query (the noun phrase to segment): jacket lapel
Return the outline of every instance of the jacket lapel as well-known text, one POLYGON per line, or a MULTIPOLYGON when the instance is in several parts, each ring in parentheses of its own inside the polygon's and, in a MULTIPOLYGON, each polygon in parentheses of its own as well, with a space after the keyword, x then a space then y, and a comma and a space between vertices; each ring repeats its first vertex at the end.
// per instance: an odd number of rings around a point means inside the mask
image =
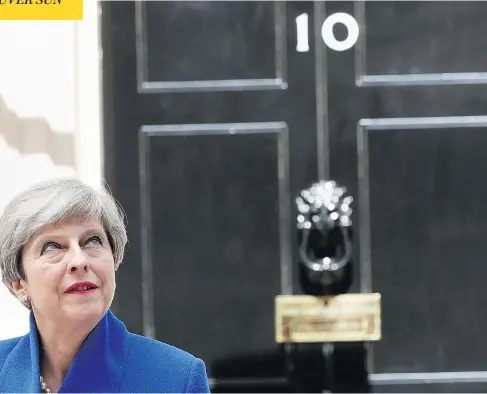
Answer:
POLYGON ((121 386, 126 364, 128 345, 128 332, 124 324, 115 317, 110 310, 89 335, 83 343, 59 391, 60 393, 67 392, 71 393, 80 392, 118 392, 121 386))
POLYGON ((39 378, 40 374, 39 365, 39 354, 37 330, 33 313, 31 312, 29 317, 30 321, 30 332, 19 340, 16 346, 8 356, 0 373, 0 385, 2 389, 7 392, 32 392, 36 393, 40 392, 40 383, 39 378))
MULTIPOLYGON (((126 363, 128 348, 128 332, 124 324, 109 311, 84 341, 59 391, 72 393, 81 392, 118 392, 121 386, 126 363)), ((37 331, 34 317, 31 311, 30 318, 30 332, 20 340, 8 356, 0 373, 0 391, 13 392, 21 392, 40 393, 39 345, 37 331)))

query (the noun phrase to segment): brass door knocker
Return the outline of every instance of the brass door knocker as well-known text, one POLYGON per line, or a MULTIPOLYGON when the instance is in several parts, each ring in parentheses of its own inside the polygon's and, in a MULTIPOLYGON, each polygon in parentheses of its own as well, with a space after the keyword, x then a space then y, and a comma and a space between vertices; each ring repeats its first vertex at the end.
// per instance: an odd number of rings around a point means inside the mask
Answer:
POLYGON ((297 220, 299 251, 301 270, 301 281, 306 293, 317 295, 334 294, 334 289, 347 279, 347 275, 350 271, 350 264, 352 260, 352 211, 351 204, 354 198, 345 195, 346 188, 337 186, 335 181, 321 181, 302 191, 295 201, 298 213, 297 220))

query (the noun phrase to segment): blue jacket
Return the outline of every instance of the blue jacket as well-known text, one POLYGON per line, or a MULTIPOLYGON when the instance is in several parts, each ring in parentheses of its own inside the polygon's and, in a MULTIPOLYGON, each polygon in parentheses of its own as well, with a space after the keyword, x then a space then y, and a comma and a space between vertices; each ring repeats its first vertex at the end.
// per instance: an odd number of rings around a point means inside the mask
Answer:
MULTIPOLYGON (((155 340, 129 333, 124 324, 109 311, 83 343, 68 372, 59 392, 101 392, 105 393, 112 392, 193 392, 209 392, 206 370, 203 361, 179 349, 155 340)), ((40 393, 39 347, 38 336, 35 320, 31 311, 30 320, 30 332, 22 337, 0 341, 0 392, 33 392, 40 393)))

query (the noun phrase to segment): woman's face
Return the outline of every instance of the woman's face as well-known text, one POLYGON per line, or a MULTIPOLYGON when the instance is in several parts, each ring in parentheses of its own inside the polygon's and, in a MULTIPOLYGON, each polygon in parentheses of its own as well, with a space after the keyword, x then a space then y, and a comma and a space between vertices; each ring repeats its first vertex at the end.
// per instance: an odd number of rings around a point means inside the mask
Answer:
POLYGON ((105 231, 99 220, 70 220, 47 227, 31 238, 23 249, 22 260, 26 281, 21 281, 17 283, 18 290, 24 290, 30 300, 37 321, 48 321, 60 323, 97 323, 104 315, 112 303, 116 286, 113 254, 105 231))

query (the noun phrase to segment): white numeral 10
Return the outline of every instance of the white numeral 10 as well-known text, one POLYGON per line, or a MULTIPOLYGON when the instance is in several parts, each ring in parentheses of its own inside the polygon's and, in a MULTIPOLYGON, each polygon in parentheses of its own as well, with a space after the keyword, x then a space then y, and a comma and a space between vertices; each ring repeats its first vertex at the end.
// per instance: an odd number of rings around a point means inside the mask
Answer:
MULTIPOLYGON (((344 13, 335 13, 326 18, 322 26, 321 35, 324 42, 330 49, 337 51, 344 51, 353 47, 358 40, 359 32, 359 27, 357 22, 351 15, 344 13), (342 23, 347 28, 348 34, 346 39, 342 41, 336 40, 333 32, 333 28, 336 23, 342 23)), ((296 50, 299 52, 309 52, 309 40, 308 17, 308 13, 304 13, 295 18, 297 35, 297 41, 296 50)))

